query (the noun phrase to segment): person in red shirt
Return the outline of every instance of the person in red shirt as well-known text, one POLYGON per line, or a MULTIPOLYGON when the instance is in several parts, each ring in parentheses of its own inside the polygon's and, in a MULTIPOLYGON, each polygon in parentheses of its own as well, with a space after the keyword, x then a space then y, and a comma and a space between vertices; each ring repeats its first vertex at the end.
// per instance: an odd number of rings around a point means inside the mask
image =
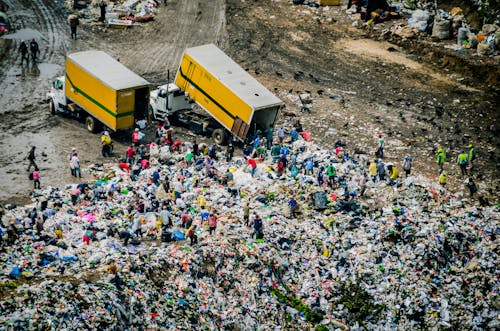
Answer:
POLYGON ((247 160, 247 164, 251 166, 251 173, 252 177, 254 177, 257 166, 256 161, 252 158, 248 158, 247 160))
POLYGON ((209 227, 209 234, 211 234, 216 231, 217 221, 218 219, 216 215, 212 213, 212 214, 209 215, 207 219, 209 227))
POLYGON ((132 134, 132 141, 135 147, 138 147, 139 145, 139 128, 136 128, 132 134))
POLYGON ((126 163, 130 164, 128 165, 133 165, 134 163, 135 150, 134 149, 132 145, 129 145, 126 151, 126 163))

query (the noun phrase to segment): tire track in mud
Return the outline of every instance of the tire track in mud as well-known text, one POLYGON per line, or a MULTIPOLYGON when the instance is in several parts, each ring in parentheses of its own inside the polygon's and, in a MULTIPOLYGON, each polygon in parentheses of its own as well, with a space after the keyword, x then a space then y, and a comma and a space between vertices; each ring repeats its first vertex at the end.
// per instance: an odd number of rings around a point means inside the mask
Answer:
MULTIPOLYGON (((215 0, 208 5, 199 0, 171 2, 167 7, 161 8, 156 20, 164 20, 172 22, 163 26, 158 30, 154 30, 154 23, 143 28, 151 30, 151 34, 155 34, 155 43, 148 39, 136 40, 135 47, 126 48, 119 44, 113 47, 115 52, 120 54, 120 58, 125 58, 130 69, 140 74, 156 80, 166 81, 167 71, 176 69, 183 51, 187 47, 195 46, 211 42, 219 45, 223 32, 225 19, 225 2, 221 0, 215 0), (123 48, 118 51, 118 47, 123 48)), ((135 40, 132 36, 129 40, 135 40)))

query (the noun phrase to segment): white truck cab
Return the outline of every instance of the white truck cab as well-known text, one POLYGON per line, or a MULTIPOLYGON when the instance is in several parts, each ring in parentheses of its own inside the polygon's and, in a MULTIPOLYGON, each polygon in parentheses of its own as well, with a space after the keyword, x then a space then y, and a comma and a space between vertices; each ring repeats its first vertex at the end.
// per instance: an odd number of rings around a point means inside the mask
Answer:
POLYGON ((174 83, 170 83, 158 87, 157 89, 150 92, 150 100, 151 112, 152 118, 156 120, 160 120, 180 110, 187 110, 191 109, 191 107, 184 92, 174 83))
POLYGON ((55 114, 60 112, 64 112, 67 108, 67 99, 65 93, 65 76, 58 76, 53 82, 50 90, 47 94, 47 98, 49 101, 49 109, 52 114, 55 114))

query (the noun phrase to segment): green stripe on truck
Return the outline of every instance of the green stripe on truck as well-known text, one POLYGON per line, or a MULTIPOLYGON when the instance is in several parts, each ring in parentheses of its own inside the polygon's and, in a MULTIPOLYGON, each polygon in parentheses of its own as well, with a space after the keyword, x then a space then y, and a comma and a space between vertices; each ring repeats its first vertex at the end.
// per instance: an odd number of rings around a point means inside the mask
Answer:
POLYGON ((126 113, 117 114, 113 112, 97 101, 75 85, 73 83, 70 77, 66 73, 66 77, 74 90, 85 97, 88 100, 106 112, 112 116, 116 118, 126 117, 127 116, 134 115, 135 111, 126 112, 126 113))
POLYGON ((209 99, 225 113, 232 119, 234 120, 236 116, 235 116, 226 109, 198 85, 191 80, 188 76, 183 73, 182 68, 183 67, 179 67, 179 71, 181 76, 182 77, 192 85, 205 96, 209 99))

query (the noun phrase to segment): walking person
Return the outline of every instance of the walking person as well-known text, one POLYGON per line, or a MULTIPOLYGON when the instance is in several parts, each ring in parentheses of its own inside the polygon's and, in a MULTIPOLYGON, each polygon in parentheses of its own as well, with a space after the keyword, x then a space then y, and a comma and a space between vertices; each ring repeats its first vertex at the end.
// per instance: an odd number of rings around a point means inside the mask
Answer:
POLYGON ((439 173, 440 175, 443 171, 443 167, 445 162, 446 156, 445 152, 444 152, 443 148, 439 147, 437 151, 438 152, 437 157, 437 161, 439 169, 439 173))
POLYGON ((331 189, 332 188, 333 188, 335 183, 336 169, 333 164, 329 164, 326 169, 328 178, 328 183, 331 189))
POLYGON ((36 39, 32 39, 30 43, 30 50, 33 64, 37 62, 37 56, 40 52, 38 43, 34 40, 36 39))
POLYGON ((36 159, 35 152, 36 147, 34 146, 33 145, 31 149, 28 153, 28 154, 25 159, 29 160, 29 165, 27 171, 28 173, 33 165, 34 168, 38 168, 37 164, 35 162, 35 157, 36 159))
POLYGON ((77 40, 77 28, 79 24, 79 19, 77 15, 73 14, 72 14, 68 16, 68 24, 70 25, 71 35, 71 39, 77 40))
POLYGON ((100 0, 99 3, 100 12, 100 16, 99 21, 104 23, 105 21, 106 10, 107 4, 107 0, 100 0))
POLYGON ((402 165, 403 169, 405 172, 406 177, 411 174, 412 164, 412 157, 410 156, 405 156, 404 161, 403 159, 402 165))
POLYGON ((32 174, 32 176, 34 183, 34 189, 40 189, 40 176, 38 167, 35 166, 34 170, 32 174))
POLYGON ((461 171, 461 175, 466 176, 467 176, 468 157, 468 154, 463 150, 461 150, 460 153, 457 158, 457 163, 459 166, 461 171))
POLYGON ((23 39, 19 47, 19 52, 21 55, 21 64, 22 66, 25 59, 26 61, 27 66, 29 64, 28 47, 25 41, 23 39))
POLYGON ((81 171, 80 167, 79 160, 77 153, 74 153, 71 159, 71 167, 73 176, 81 178, 81 171))
POLYGON ((209 233, 210 235, 215 232, 217 226, 217 222, 218 218, 213 212, 207 217, 207 221, 209 226, 209 233))

